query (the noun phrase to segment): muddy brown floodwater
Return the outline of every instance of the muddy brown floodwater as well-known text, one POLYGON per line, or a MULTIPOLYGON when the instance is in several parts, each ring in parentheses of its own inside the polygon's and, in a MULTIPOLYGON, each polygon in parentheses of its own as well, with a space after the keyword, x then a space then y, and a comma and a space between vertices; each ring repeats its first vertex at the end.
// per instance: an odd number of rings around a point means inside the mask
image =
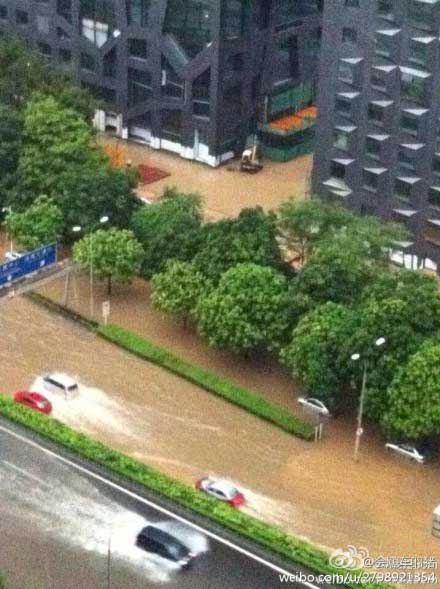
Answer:
POLYGON ((375 555, 401 556, 418 555, 440 555, 440 542, 430 535, 431 511, 440 501, 440 476, 438 464, 422 466, 407 463, 385 453, 381 442, 369 430, 364 437, 361 462, 353 463, 353 425, 352 421, 336 420, 326 428, 324 441, 319 444, 307 443, 293 437, 169 373, 134 357, 78 326, 37 306, 23 297, 0 304, 0 347, 1 389, 8 394, 19 388, 41 388, 40 375, 49 370, 63 371, 77 378, 82 385, 78 399, 69 401, 53 398, 55 417, 133 456, 191 484, 200 476, 208 474, 229 478, 242 488, 246 496, 248 512, 328 547, 365 546, 375 555))

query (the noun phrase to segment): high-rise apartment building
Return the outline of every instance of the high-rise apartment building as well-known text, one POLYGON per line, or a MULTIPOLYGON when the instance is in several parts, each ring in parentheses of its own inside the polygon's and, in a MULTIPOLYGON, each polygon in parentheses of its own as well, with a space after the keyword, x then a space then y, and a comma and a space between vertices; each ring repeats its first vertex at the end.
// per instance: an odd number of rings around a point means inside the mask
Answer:
POLYGON ((401 222, 411 231, 411 240, 396 245, 396 257, 414 266, 427 264, 434 268, 440 259, 440 0, 326 0, 323 18, 323 34, 318 107, 319 115, 313 182, 315 192, 326 198, 338 200, 360 213, 374 213, 385 219, 401 222))
MULTIPOLYGON (((46 59, 61 67, 70 68, 79 82, 105 101, 108 106, 98 114, 97 123, 100 128, 113 127, 119 135, 144 141, 154 148, 171 150, 186 158, 217 165, 241 151, 256 132, 279 115, 295 111, 313 102, 319 50, 322 0, 0 0, 0 32, 15 32, 29 40, 46 59)), ((265 140, 270 142, 270 130, 265 129, 265 140)))

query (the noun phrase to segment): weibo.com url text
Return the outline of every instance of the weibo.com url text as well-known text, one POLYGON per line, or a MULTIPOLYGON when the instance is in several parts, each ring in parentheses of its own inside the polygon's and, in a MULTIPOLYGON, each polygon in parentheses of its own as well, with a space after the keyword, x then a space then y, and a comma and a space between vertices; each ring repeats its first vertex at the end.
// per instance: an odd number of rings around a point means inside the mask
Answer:
POLYGON ((380 582, 410 584, 408 583, 435 585, 439 582, 436 573, 414 572, 377 572, 359 573, 348 572, 341 574, 307 574, 303 573, 289 574, 279 574, 280 583, 294 583, 333 584, 343 585, 350 584, 360 584, 380 582))

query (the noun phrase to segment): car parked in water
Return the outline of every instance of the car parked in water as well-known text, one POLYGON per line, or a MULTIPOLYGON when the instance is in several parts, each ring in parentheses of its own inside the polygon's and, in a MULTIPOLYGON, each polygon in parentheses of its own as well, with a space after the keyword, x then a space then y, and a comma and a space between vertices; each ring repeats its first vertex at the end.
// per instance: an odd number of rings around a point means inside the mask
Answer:
POLYGON ((22 391, 21 390, 14 393, 14 401, 32 409, 36 410, 42 413, 47 414, 51 413, 52 409, 52 405, 49 400, 39 393, 36 392, 22 391))
POLYGON ((330 411, 324 403, 318 399, 311 397, 299 397, 298 402, 305 408, 321 416, 331 417, 330 411))
POLYGON ((136 539, 136 545, 146 551, 157 555, 177 563, 183 568, 188 568, 195 555, 182 542, 172 535, 165 531, 153 525, 148 525, 141 530, 136 539))
POLYGON ((230 482, 223 480, 218 480, 206 477, 195 482, 195 487, 211 496, 228 503, 234 507, 238 507, 244 504, 245 500, 244 495, 230 482))
POLYGON ((411 444, 407 443, 397 443, 389 442, 385 444, 386 450, 394 452, 404 457, 408 458, 417 462, 421 464, 425 463, 428 459, 428 452, 411 444))
POLYGON ((10 262, 16 260, 20 258, 24 255, 25 252, 18 252, 11 250, 10 250, 6 252, 4 257, 6 262, 10 262))

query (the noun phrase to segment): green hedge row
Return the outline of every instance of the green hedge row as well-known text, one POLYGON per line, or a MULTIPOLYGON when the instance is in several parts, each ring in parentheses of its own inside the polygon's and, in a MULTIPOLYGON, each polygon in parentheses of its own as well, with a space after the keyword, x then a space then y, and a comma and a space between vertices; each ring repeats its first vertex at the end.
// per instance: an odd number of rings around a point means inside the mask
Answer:
POLYGON ((123 328, 113 325, 100 325, 97 330, 100 335, 142 358, 154 363, 227 400, 245 409, 253 414, 270 422, 290 433, 307 440, 313 439, 314 435, 313 427, 287 411, 284 407, 277 405, 250 391, 237 386, 204 369, 193 365, 175 356, 166 350, 123 328))
MULTIPOLYGON (((150 490, 174 501, 242 536, 253 541, 296 564, 300 564, 318 573, 328 574, 341 572, 328 565, 329 554, 312 544, 287 534, 277 527, 270 525, 205 495, 193 488, 171 478, 154 469, 75 431, 58 421, 14 403, 10 398, 0 395, 0 414, 35 431, 50 440, 81 456, 107 468, 112 471, 144 486, 150 490)), ((347 585, 355 589, 389 589, 391 586, 381 583, 347 585)))

